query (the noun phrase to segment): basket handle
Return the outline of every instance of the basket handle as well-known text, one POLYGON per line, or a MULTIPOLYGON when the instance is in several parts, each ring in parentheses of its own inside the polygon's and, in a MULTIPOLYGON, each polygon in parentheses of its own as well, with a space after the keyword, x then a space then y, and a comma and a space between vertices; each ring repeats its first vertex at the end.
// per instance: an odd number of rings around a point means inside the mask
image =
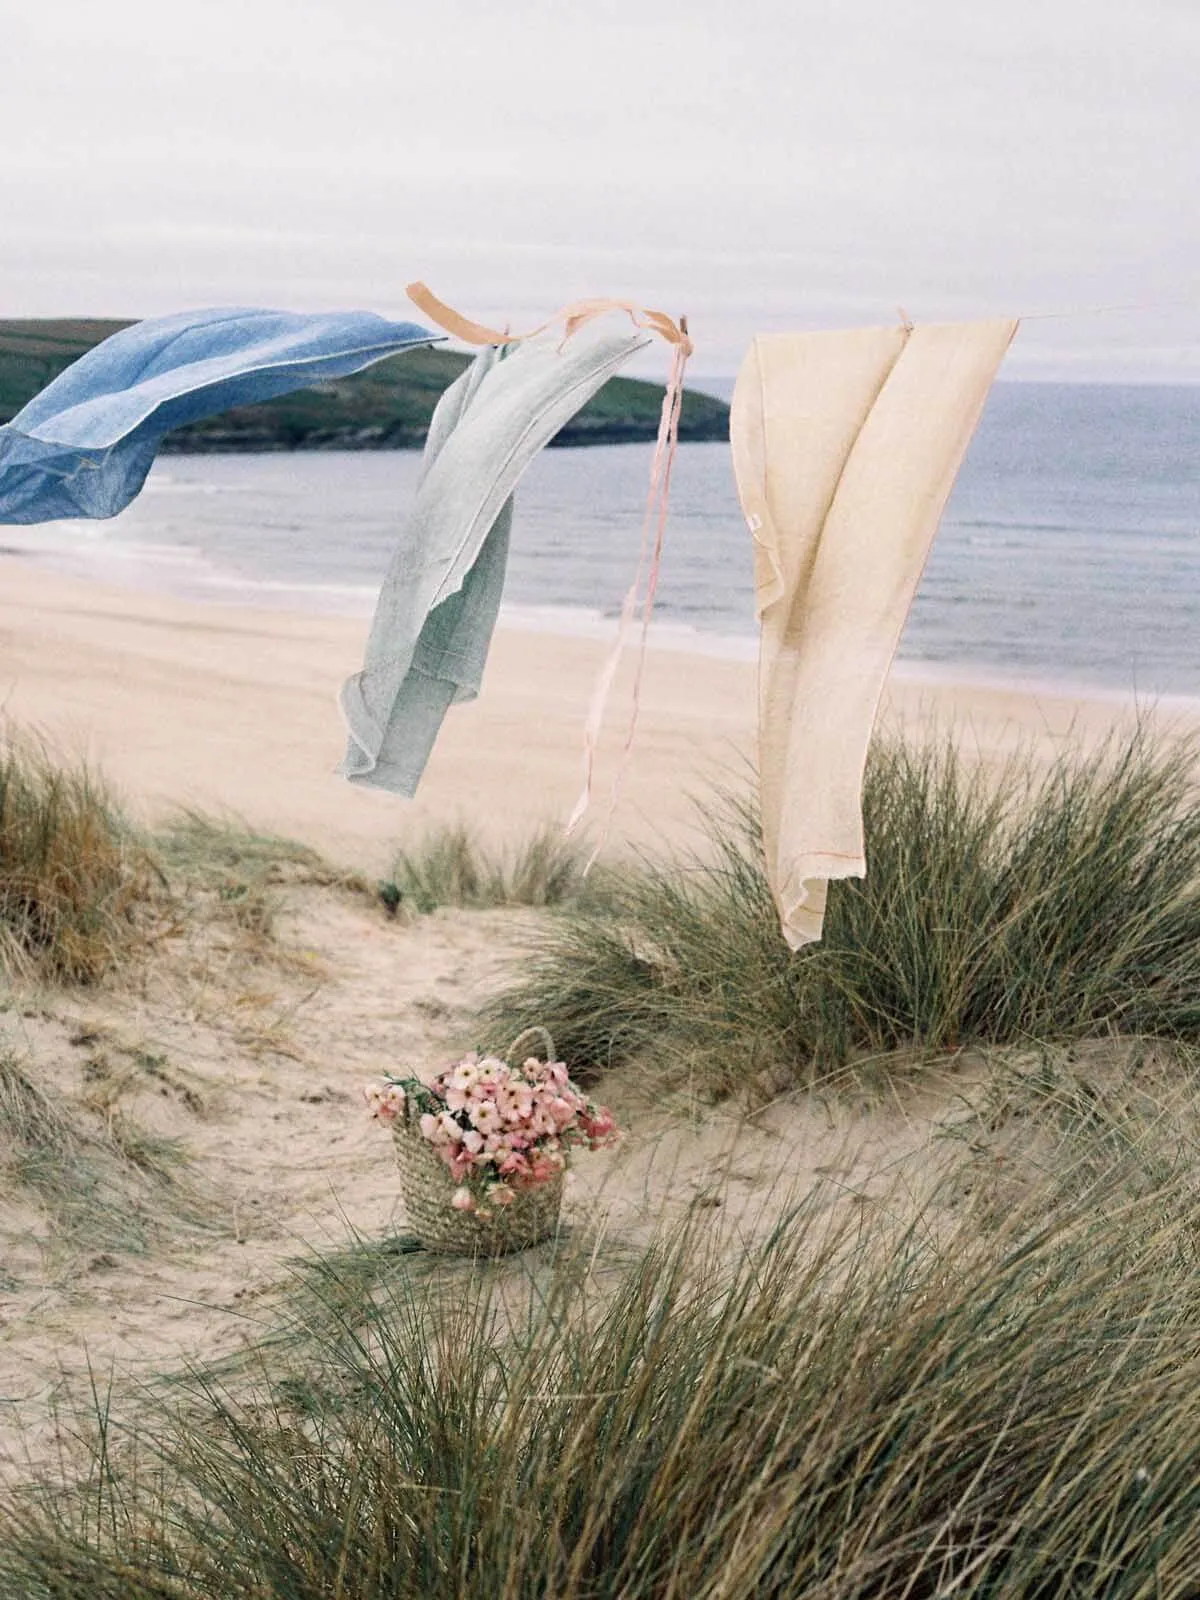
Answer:
POLYGON ((513 1065, 513 1057, 524 1041, 535 1036, 543 1046, 547 1063, 554 1061, 556 1054, 553 1040, 548 1030, 541 1025, 533 1025, 520 1032, 506 1050, 504 1058, 509 1065, 513 1065))

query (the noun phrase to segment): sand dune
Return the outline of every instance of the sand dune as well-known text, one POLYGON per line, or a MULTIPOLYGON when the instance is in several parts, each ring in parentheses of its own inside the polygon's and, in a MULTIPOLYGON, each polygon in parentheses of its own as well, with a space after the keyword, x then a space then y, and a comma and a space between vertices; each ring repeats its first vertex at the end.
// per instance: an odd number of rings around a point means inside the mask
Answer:
MULTIPOLYGON (((407 924, 387 919, 376 901, 333 886, 281 889, 278 939, 263 949, 222 918, 215 896, 165 938, 147 967, 91 991, 25 995, 5 1011, 0 1040, 45 1091, 99 1128, 116 1114, 186 1145, 204 1208, 201 1226, 177 1220, 139 1252, 57 1236, 54 1218, 19 1190, 0 1191, 0 1387, 10 1428, 0 1470, 56 1451, 55 1398, 86 1389, 89 1366, 125 1378, 230 1350, 261 1332, 258 1302, 276 1291, 297 1251, 337 1245, 350 1225, 371 1238, 402 1227, 390 1141, 366 1117, 359 1086, 384 1069, 424 1070, 469 1041, 473 1008, 518 962, 535 913, 442 913, 407 924)), ((534 820, 566 816, 579 786, 582 718, 605 647, 585 640, 500 632, 480 701, 452 712, 416 803, 350 788, 331 773, 343 746, 334 692, 359 660, 365 625, 345 620, 207 606, 83 583, 11 559, 0 562, 0 693, 6 714, 90 755, 148 821, 180 804, 232 810, 260 829, 300 838, 367 874, 385 869, 396 843, 434 819, 463 818, 494 839, 525 834, 534 820)), ((626 1075, 605 1085, 631 1135, 617 1154, 584 1158, 567 1215, 577 1222, 609 1210, 616 1236, 636 1240, 663 1219, 703 1206, 717 1225, 746 1231, 771 1210, 781 1164, 803 1188, 831 1172, 848 1205, 867 1202, 884 1171, 919 1189, 937 1162, 936 1130, 961 1108, 962 1062, 943 1085, 928 1076, 881 1108, 843 1098, 794 1095, 746 1123, 728 1109, 648 1107, 626 1075)), ((640 730, 613 831, 614 844, 683 838, 695 823, 689 797, 722 772, 744 772, 754 744, 754 671, 747 664, 654 651, 647 664, 640 730)), ((1025 740, 1047 755, 1070 736, 1090 742, 1132 713, 1129 702, 897 679, 885 715, 927 728, 936 720, 989 760, 1025 740)), ((598 816, 625 737, 620 691, 601 754, 598 816)), ((1200 706, 1163 708, 1177 727, 1200 728, 1200 706)))

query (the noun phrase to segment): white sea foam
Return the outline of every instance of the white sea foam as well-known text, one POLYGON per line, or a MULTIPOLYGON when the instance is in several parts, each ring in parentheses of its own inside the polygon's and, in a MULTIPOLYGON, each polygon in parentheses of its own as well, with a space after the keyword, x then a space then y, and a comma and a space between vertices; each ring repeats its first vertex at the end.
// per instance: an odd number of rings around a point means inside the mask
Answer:
MULTIPOLYGON (((1200 696, 1200 482, 1194 448, 1200 425, 1200 391, 1086 391, 1071 387, 1010 385, 998 390, 960 478, 902 640, 897 672, 906 677, 1140 695, 1200 696)), ((298 455, 169 457, 155 466, 144 494, 112 522, 0 529, 0 547, 72 573, 213 602, 369 617, 421 470, 416 452, 298 455)), ((649 452, 638 445, 545 452, 519 488, 502 627, 607 640, 615 636, 616 617, 635 569, 649 452)), ((752 561, 724 446, 682 446, 672 484, 672 512, 651 640, 655 648, 749 661, 755 654, 752 561)))

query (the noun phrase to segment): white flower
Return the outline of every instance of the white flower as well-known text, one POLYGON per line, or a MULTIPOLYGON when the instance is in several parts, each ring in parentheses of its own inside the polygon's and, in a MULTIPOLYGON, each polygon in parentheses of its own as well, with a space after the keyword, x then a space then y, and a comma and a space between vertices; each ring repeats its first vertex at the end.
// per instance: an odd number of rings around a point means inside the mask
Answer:
POLYGON ((495 1131, 500 1125, 501 1119, 499 1110, 495 1100, 483 1100, 472 1105, 469 1109, 469 1116, 472 1123, 480 1132, 485 1134, 495 1131))
POLYGON ((482 1075, 477 1057, 472 1053, 456 1064, 446 1076, 448 1086, 461 1090, 469 1089, 477 1083, 482 1075))

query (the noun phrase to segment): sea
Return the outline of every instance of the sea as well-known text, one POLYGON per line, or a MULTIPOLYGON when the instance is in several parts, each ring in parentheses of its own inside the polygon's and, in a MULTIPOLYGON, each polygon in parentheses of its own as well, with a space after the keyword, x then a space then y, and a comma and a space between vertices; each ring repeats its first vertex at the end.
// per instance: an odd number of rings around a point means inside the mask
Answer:
MULTIPOLYGON (((1162 697, 1200 697, 1200 388, 1012 383, 996 385, 949 503, 900 646, 897 671, 918 676, 1162 697)), ((139 499, 114 520, 0 529, 0 549, 78 575, 204 601, 368 617, 421 469, 417 451, 160 456, 139 499)), ((502 626, 609 637, 636 565, 651 453, 649 445, 549 449, 536 460, 519 487, 502 626)), ((755 650, 751 547, 735 494, 727 445, 690 443, 679 448, 652 639, 656 647, 751 659, 755 650)), ((703 385, 727 394, 727 383, 703 385)))

